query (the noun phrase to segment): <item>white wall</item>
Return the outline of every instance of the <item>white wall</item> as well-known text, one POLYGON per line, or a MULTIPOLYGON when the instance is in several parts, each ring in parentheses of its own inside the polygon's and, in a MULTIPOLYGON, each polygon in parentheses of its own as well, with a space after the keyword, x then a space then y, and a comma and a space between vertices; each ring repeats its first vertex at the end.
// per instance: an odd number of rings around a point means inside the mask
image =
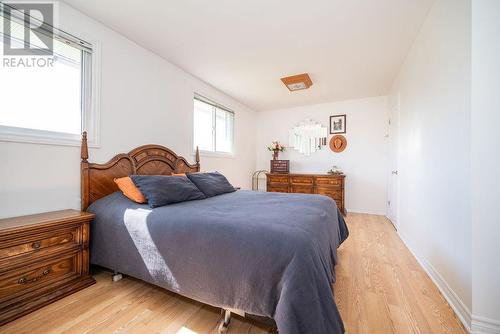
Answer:
POLYGON ((472 285, 473 289, 473 329, 487 333, 500 333, 500 258, 499 254, 500 228, 500 206, 498 202, 500 198, 500 132, 498 128, 500 121, 500 1, 496 0, 472 0, 472 106, 471 129, 472 137, 471 146, 471 179, 472 207, 473 267, 472 285))
POLYGON ((431 10, 398 76, 393 88, 393 95, 400 94, 399 168, 399 233, 450 301, 458 314, 467 324, 470 320, 470 312, 472 305, 471 276, 470 169, 470 53, 470 0, 438 0, 431 10))
MULTIPOLYGON (((348 143, 345 151, 341 153, 333 153, 328 146, 308 157, 290 149, 280 154, 280 159, 290 159, 290 167, 292 172, 326 173, 334 165, 339 166, 347 176, 346 181, 346 209, 351 212, 361 212, 379 214, 386 214, 387 191, 388 155, 388 141, 386 137, 388 126, 387 97, 370 98, 340 102, 320 104, 258 113, 257 120, 257 165, 258 169, 270 170, 269 161, 272 155, 266 148, 272 141, 277 140, 288 146, 288 135, 290 129, 304 119, 309 118, 319 122, 329 128, 329 119, 330 115, 347 114, 347 131, 345 135, 348 143)), ((265 181, 261 183, 265 190, 265 181)))
MULTIPOLYGON (((221 170, 234 185, 250 188, 250 178, 255 166, 255 113, 239 103, 172 65, 168 62, 61 2, 60 25, 62 29, 88 40, 101 42, 102 53, 101 130, 101 149, 90 149, 90 161, 105 162, 117 153, 124 152, 143 144, 155 143, 166 146, 194 162, 191 148, 193 100, 193 93, 197 92, 231 108, 236 112, 235 131, 236 155, 234 159, 201 157, 201 165, 204 170, 221 170)), ((5 217, 66 208, 80 208, 79 147, 70 147, 0 142, 0 217, 5 217)))

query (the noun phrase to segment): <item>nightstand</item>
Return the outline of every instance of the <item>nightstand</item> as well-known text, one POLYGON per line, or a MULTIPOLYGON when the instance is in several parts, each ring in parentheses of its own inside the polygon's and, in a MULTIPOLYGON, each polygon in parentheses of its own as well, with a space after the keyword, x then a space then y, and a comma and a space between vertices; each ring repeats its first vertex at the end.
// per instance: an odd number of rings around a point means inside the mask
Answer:
POLYGON ((73 209, 53 212, 5 219, 0 219, 0 325, 33 311, 54 301, 95 283, 95 281, 89 273, 89 224, 95 215, 73 209))

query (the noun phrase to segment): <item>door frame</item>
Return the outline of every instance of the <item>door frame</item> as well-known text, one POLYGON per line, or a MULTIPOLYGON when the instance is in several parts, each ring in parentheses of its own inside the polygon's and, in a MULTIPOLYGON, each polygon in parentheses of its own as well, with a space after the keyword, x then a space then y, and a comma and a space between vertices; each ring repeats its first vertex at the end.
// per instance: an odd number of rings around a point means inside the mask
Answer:
POLYGON ((399 150, 400 111, 400 94, 399 92, 388 97, 388 103, 389 123, 388 127, 389 149, 389 159, 387 202, 387 217, 392 223, 397 231, 399 220, 399 172, 398 168, 399 150))

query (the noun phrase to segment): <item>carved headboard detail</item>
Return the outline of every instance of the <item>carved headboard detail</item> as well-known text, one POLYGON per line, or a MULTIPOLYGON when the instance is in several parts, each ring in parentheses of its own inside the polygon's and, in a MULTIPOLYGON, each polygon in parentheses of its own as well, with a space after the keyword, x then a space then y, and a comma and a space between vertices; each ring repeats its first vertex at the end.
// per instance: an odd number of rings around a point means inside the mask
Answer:
POLYGON ((127 153, 118 154, 105 164, 88 163, 88 156, 87 135, 84 131, 82 135, 81 156, 81 204, 82 210, 86 210, 91 203, 118 190, 118 188, 113 180, 114 178, 126 176, 133 174, 148 175, 169 175, 172 173, 200 172, 200 161, 198 148, 196 151, 196 164, 189 164, 186 159, 178 155, 168 148, 158 145, 146 145, 138 147, 127 153))

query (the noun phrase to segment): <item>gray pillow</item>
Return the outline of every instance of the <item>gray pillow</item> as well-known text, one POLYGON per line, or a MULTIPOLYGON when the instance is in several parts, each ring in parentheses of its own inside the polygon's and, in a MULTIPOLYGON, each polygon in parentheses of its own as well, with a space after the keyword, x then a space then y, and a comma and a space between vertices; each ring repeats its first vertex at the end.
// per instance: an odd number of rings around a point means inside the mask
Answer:
POLYGON ((193 200, 204 199, 205 195, 186 177, 176 176, 146 175, 130 175, 131 179, 144 195, 146 198, 150 207, 153 208, 163 206, 169 204, 193 200))
POLYGON ((217 172, 212 172, 210 173, 187 173, 186 176, 195 184, 197 188, 203 192, 206 197, 211 197, 222 194, 237 191, 228 181, 225 176, 217 172))

